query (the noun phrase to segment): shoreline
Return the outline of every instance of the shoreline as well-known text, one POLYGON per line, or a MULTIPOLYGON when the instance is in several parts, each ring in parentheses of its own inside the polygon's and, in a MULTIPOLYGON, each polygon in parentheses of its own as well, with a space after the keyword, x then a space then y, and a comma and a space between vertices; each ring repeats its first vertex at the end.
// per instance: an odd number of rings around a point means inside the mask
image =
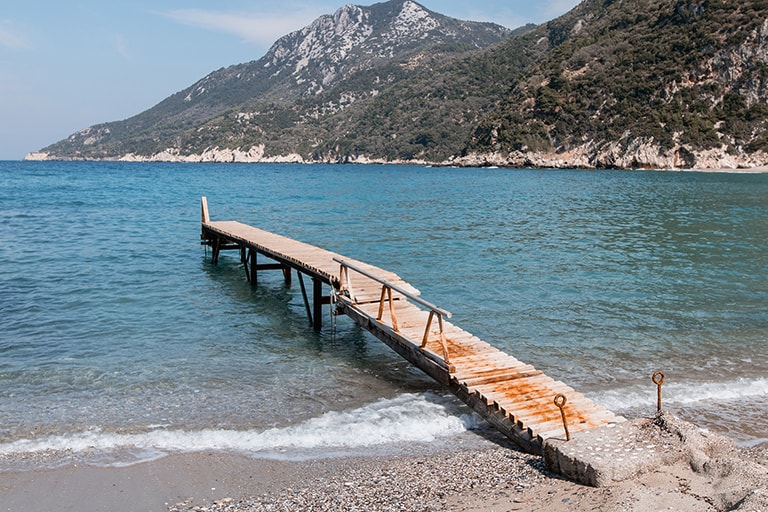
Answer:
POLYGON ((733 167, 683 167, 659 168, 651 166, 645 167, 601 167, 587 166, 574 163, 570 165, 566 162, 550 162, 537 165, 520 165, 495 159, 481 158, 470 161, 456 161, 434 162, 422 160, 405 160, 363 159, 340 161, 305 160, 297 155, 269 158, 236 158, 230 150, 225 158, 205 157, 199 155, 183 156, 162 154, 148 157, 144 156, 126 155, 119 157, 95 158, 72 158, 51 156, 43 152, 30 152, 19 162, 93 162, 146 163, 171 163, 194 164, 202 163, 229 164, 288 164, 311 165, 371 165, 376 166, 405 165, 452 168, 489 168, 547 170, 571 169, 576 170, 655 171, 754 174, 768 173, 768 165, 733 167))
POLYGON ((688 449, 677 443, 672 449, 685 455, 677 460, 663 460, 650 472, 600 489, 574 483, 547 471, 541 457, 520 452, 506 440, 485 431, 480 447, 447 446, 456 439, 445 439, 442 447, 406 455, 362 455, 293 461, 254 458, 245 454, 212 451, 172 454, 161 458, 124 467, 65 466, 55 469, 0 473, 0 500, 3 512, 36 511, 165 510, 169 512, 222 511, 251 512, 275 510, 355 510, 378 511, 401 510, 474 512, 501 511, 547 511, 628 510, 647 512, 664 509, 683 511, 723 511, 723 504, 737 504, 733 510, 763 510, 768 504, 768 448, 738 448, 721 436, 695 429, 695 435, 684 429, 674 434, 705 439, 707 443, 688 449))

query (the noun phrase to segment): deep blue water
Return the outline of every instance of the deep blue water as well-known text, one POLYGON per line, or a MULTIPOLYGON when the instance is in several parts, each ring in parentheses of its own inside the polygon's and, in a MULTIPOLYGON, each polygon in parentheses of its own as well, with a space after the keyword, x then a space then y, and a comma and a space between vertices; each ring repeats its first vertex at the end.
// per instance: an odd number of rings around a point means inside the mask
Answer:
POLYGON ((214 267, 200 242, 200 196, 207 196, 212 219, 241 221, 395 271, 421 291, 423 298, 453 312, 453 323, 627 416, 651 415, 655 407, 654 370, 665 371, 665 407, 710 429, 729 432, 739 443, 754 444, 768 439, 766 400, 768 385, 768 175, 680 172, 469 169, 427 168, 413 166, 72 163, 0 162, 0 455, 54 449, 146 452, 217 447, 263 451, 337 449, 353 438, 362 446, 449 437, 474 425, 467 411, 378 341, 341 319, 316 333, 308 325, 298 287, 286 288, 278 274, 261 277, 258 287, 247 285, 238 258, 228 254, 214 267))

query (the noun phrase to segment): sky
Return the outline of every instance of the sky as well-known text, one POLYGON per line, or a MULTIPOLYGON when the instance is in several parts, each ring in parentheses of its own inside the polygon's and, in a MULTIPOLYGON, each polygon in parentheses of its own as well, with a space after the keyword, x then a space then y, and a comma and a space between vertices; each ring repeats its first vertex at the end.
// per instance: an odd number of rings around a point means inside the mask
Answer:
MULTIPOLYGON (((0 160, 16 160, 94 124, 125 119, 146 110, 172 94, 186 88, 213 71, 231 65, 259 59, 278 38, 306 26, 319 16, 332 13, 345 4, 372 5, 376 0, 17 0, 6 0, 0 12, 0 160)), ((563 14, 577 5, 580 0, 417 0, 422 6, 439 13, 464 20, 490 21, 512 29, 528 23, 543 23, 563 14)))

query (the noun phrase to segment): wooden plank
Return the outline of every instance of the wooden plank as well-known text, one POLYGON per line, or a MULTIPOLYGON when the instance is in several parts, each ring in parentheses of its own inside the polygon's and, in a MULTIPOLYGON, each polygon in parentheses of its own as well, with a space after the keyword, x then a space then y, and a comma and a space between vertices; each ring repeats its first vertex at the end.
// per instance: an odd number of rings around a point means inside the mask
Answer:
MULTIPOLYGON (((489 351, 481 354, 477 354, 471 357, 463 356, 457 356, 454 350, 454 363, 458 368, 462 369, 466 372, 476 371, 477 370, 482 371, 483 368, 492 367, 512 367, 522 365, 523 363, 513 358, 509 358, 506 354, 498 352, 489 351)), ((449 345, 449 351, 452 349, 449 345)))
MULTIPOLYGON (((548 421, 554 421, 561 417, 559 410, 549 399, 542 402, 532 401, 511 404, 507 404, 502 400, 496 400, 508 410, 519 420, 529 425, 540 425, 548 421)), ((586 424, 598 418, 607 418, 604 414, 605 409, 594 406, 590 407, 583 403, 579 404, 569 404, 564 407, 570 425, 586 424)), ((611 414, 610 419, 615 419, 615 415, 611 414)), ((601 419, 599 423, 604 423, 601 419)))
POLYGON ((470 368, 461 368, 457 366, 456 370, 452 376, 461 382, 474 387, 489 384, 496 384, 505 380, 501 378, 491 381, 485 382, 481 382, 477 379, 493 378, 507 375, 511 378, 516 378, 522 375, 530 373, 530 376, 543 373, 531 365, 521 364, 511 364, 478 366, 470 368))
POLYGON ((522 378, 527 378, 535 375, 539 375, 543 373, 542 371, 532 368, 531 370, 513 371, 501 371, 495 374, 491 373, 487 375, 478 376, 460 379, 460 381, 469 387, 473 387, 478 385, 489 384, 512 380, 522 378))
POLYGON ((470 367, 472 367, 493 361, 496 364, 523 364, 517 359, 512 357, 505 353, 498 350, 485 350, 481 346, 479 350, 472 352, 476 347, 465 347, 465 351, 463 354, 454 356, 458 363, 470 367))
POLYGON ((463 350, 461 354, 456 356, 457 360, 466 360, 470 363, 475 358, 484 354, 494 354, 494 355, 510 357, 510 356, 491 345, 471 342, 457 343, 457 339, 453 337, 446 337, 449 345, 455 345, 463 350))

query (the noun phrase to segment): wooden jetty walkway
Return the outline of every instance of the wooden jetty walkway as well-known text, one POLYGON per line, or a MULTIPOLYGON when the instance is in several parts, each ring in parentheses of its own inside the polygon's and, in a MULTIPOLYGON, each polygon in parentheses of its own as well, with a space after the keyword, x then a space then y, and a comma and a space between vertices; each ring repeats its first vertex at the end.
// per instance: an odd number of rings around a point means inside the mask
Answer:
POLYGON ((207 200, 202 197, 202 243, 212 248, 212 262, 217 263, 221 250, 238 250, 245 269, 246 279, 255 285, 260 270, 281 270, 287 283, 291 283, 292 270, 296 270, 308 316, 315 329, 322 328, 322 304, 331 304, 335 314, 345 314, 449 390, 522 448, 539 455, 547 438, 565 438, 572 434, 624 420, 566 385, 547 376, 532 366, 522 362, 448 322, 449 312, 422 299, 419 291, 392 272, 307 244, 234 221, 210 221, 207 200), (308 276, 312 282, 312 300, 309 299, 303 276, 308 276), (259 263, 258 255, 269 259, 267 263, 259 263))

